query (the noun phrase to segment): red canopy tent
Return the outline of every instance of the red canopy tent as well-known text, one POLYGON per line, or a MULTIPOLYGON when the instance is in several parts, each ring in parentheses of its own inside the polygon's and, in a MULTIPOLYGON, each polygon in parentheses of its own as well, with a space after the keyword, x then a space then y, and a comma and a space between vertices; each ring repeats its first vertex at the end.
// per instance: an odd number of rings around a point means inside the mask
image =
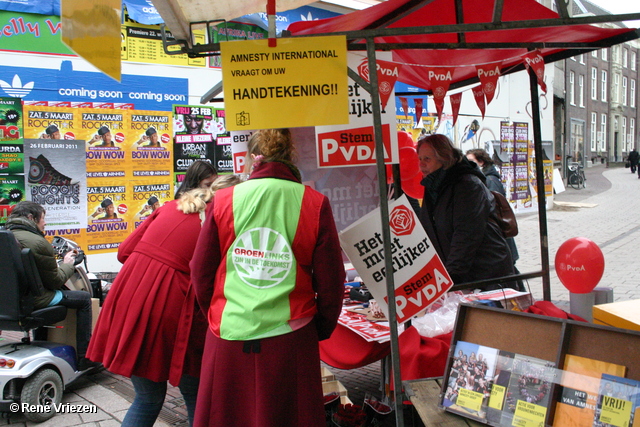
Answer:
MULTIPOLYGON (((626 28, 601 28, 589 24, 597 22, 615 22, 615 17, 570 18, 564 1, 557 2, 561 14, 555 12, 532 0, 389 0, 370 8, 341 16, 317 21, 304 21, 291 24, 288 29, 291 36, 334 35, 344 34, 347 38, 349 50, 367 50, 369 70, 376 70, 375 50, 393 51, 393 61, 402 65, 398 80, 430 91, 433 87, 428 74, 430 68, 447 67, 452 74, 449 88, 462 87, 479 81, 476 66, 496 63, 502 75, 525 69, 523 56, 536 49, 547 63, 638 38, 640 34, 637 30, 626 28)), ((475 286, 488 283, 504 283, 511 280, 542 277, 544 300, 550 301, 549 262, 544 179, 537 179, 542 271, 469 284, 475 286)), ((385 176, 380 128, 380 106, 376 73, 370 71, 368 90, 372 96, 379 186, 384 188, 385 176)), ((538 77, 530 66, 530 82, 536 162, 536 176, 543 177, 542 148, 538 94, 538 77)), ((391 352, 393 368, 393 382, 398 385, 401 381, 397 330, 395 326, 395 304, 389 304, 389 314, 391 325, 391 352)), ((392 271, 390 240, 387 203, 382 203, 380 208, 383 228, 384 253, 387 271, 392 271)), ((399 426, 404 425, 396 406, 402 398, 396 386, 394 390, 396 407, 396 421, 399 426)), ((393 275, 387 275, 387 295, 394 295, 393 275)), ((350 70, 348 75, 362 85, 366 83, 350 70)), ((629 19, 638 19, 639 14, 630 14, 629 19)))
POLYGON ((483 0, 389 0, 369 8, 337 17, 314 21, 302 21, 291 24, 288 29, 292 36, 328 34, 347 34, 349 50, 366 50, 366 40, 361 37, 372 36, 377 50, 392 50, 394 62, 403 64, 399 78, 401 82, 429 90, 431 86, 425 67, 454 67, 452 88, 464 86, 478 81, 475 65, 501 62, 501 75, 524 69, 522 55, 533 49, 539 49, 547 63, 640 37, 636 29, 624 28, 602 28, 587 24, 566 26, 570 19, 561 19, 559 14, 545 7, 534 0, 504 0, 501 14, 494 18, 494 2, 483 0))

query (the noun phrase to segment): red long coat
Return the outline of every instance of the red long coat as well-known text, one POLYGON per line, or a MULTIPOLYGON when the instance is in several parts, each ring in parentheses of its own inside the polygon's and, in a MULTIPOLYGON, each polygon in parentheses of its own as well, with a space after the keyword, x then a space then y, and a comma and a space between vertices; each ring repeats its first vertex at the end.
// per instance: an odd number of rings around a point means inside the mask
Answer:
POLYGON ((176 386, 183 372, 198 377, 207 326, 203 314, 194 313, 195 299, 190 287, 190 274, 189 265, 201 227, 201 221, 198 213, 186 215, 178 210, 175 200, 158 209, 119 246, 118 260, 124 264, 110 290, 103 306, 90 342, 87 357, 93 361, 100 362, 111 372, 128 377, 135 375, 158 382, 170 380, 176 386), (187 359, 184 363, 187 345, 193 346, 189 350, 187 359), (195 314, 197 321, 191 322, 195 314))

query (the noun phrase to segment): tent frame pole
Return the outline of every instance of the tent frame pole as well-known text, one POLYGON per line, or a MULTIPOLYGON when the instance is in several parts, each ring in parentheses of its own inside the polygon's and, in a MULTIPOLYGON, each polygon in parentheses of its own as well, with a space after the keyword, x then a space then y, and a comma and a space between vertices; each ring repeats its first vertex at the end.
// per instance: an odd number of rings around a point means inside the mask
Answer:
POLYGON ((538 86, 538 78, 532 67, 529 67, 529 72, 530 90, 532 106, 532 116, 534 140, 535 165, 536 175, 538 209, 540 246, 541 254, 543 299, 546 301, 551 301, 550 281, 549 252, 547 221, 545 184, 544 173, 542 141, 539 97, 538 86))
POLYGON ((381 191, 386 187, 386 169, 384 161, 384 148, 382 134, 381 109, 378 86, 375 46, 374 38, 366 38, 369 71, 370 91, 372 103, 376 160, 378 184, 380 190, 380 212, 384 253, 386 286, 387 288, 390 335, 391 356, 394 390, 394 403, 396 422, 396 427, 404 427, 402 385, 400 367, 400 359, 395 299, 395 288, 392 259, 388 201, 385 191, 381 191))

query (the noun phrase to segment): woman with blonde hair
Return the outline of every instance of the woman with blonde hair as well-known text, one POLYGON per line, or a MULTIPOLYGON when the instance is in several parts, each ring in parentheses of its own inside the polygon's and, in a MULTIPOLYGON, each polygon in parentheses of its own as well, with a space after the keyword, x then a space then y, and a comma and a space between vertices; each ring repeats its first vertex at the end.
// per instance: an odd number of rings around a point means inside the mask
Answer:
POLYGON ((345 275, 337 233, 327 196, 301 184, 301 174, 293 162, 295 152, 291 134, 287 128, 254 132, 249 141, 247 163, 250 173, 248 180, 240 185, 220 190, 207 208, 206 217, 191 264, 193 285, 201 309, 206 312, 209 320, 195 422, 195 426, 320 427, 325 425, 318 342, 331 336, 341 310, 345 275))
POLYGON ((113 284, 100 313, 87 353, 88 359, 101 362, 111 372, 131 378, 136 393, 135 398, 122 423, 123 426, 153 426, 164 402, 168 381, 179 387, 186 403, 190 424, 192 423, 198 387, 201 355, 206 327, 206 319, 195 310, 195 298, 192 291, 189 265, 201 227, 201 214, 215 193, 209 188, 185 188, 179 199, 168 202, 153 212, 118 248, 118 260, 124 264, 113 284))

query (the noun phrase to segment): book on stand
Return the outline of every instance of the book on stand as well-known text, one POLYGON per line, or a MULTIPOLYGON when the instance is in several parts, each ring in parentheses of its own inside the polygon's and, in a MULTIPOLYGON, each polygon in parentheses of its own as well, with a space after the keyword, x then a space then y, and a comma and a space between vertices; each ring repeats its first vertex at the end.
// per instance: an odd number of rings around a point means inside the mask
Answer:
POLYGON ((496 366, 493 379, 486 411, 486 417, 487 421, 494 425, 500 425, 505 402, 507 395, 507 389, 509 385, 515 353, 500 350, 497 357, 496 366))
POLYGON ((498 350, 493 348, 462 341, 458 341, 455 348, 447 385, 442 404, 448 410, 469 417, 484 421, 486 417, 486 410, 498 354, 498 350))
POLYGON ((598 400, 593 421, 593 427, 635 427, 640 426, 640 381, 607 374, 603 374, 601 378, 599 392, 598 400))
POLYGON ((564 366, 560 384, 562 388, 559 399, 556 404, 553 427, 577 427, 592 426, 597 403, 601 376, 606 373, 624 378, 627 367, 621 365, 573 355, 567 354, 564 361, 564 366))
POLYGON ((556 374, 555 363, 548 361, 520 354, 514 356, 509 383, 507 390, 500 425, 508 426, 531 427, 545 425, 548 410, 551 399, 551 392, 552 386, 556 380, 556 374))

